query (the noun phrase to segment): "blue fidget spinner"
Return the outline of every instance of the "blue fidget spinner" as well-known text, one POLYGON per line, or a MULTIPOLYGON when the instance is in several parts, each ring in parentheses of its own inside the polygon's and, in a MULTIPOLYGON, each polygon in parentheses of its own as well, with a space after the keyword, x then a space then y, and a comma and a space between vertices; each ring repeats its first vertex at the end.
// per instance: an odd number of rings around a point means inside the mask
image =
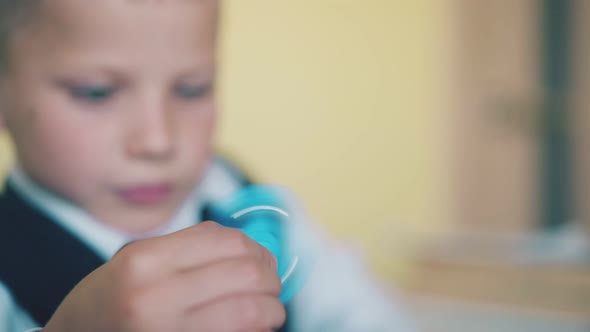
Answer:
POLYGON ((310 257, 306 257, 302 252, 297 252, 289 246, 289 239, 288 234, 289 222, 293 222, 292 215, 293 211, 284 189, 268 185, 251 185, 228 197, 217 201, 212 204, 209 211, 213 220, 226 227, 238 228, 251 238, 266 248, 277 258, 278 266, 277 272, 282 281, 282 291, 279 298, 284 305, 290 301, 302 286, 309 272, 311 263, 310 257))

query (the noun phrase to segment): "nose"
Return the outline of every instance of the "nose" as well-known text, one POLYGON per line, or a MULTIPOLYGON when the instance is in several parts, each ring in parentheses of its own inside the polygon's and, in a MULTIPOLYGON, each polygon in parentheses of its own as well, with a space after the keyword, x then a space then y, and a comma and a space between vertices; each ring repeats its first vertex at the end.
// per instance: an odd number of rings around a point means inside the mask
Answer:
POLYGON ((164 161, 172 158, 175 152, 174 136, 175 126, 173 115, 171 111, 167 109, 165 103, 153 104, 150 106, 140 108, 136 111, 130 112, 134 115, 130 117, 126 142, 126 151, 129 157, 155 161, 164 161))

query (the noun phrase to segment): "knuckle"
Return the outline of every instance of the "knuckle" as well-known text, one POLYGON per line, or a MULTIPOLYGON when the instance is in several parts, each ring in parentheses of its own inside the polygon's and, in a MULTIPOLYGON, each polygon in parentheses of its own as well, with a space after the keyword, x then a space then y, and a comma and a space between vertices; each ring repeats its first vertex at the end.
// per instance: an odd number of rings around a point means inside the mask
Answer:
POLYGON ((223 245, 227 247, 235 255, 242 256, 249 255, 251 250, 250 239, 242 231, 235 229, 227 229, 223 232, 222 239, 223 245))
POLYGON ((268 287, 272 293, 278 296, 281 293, 282 289, 282 283, 280 278, 278 274, 275 273, 269 283, 267 283, 268 287))
POLYGON ((115 257, 113 261, 115 263, 118 270, 122 275, 133 278, 136 276, 142 276, 147 272, 152 264, 153 258, 151 254, 139 243, 134 243, 124 248, 115 257))
POLYGON ((286 321, 287 317, 287 311, 284 305, 277 299, 275 299, 274 307, 275 306, 276 307, 277 317, 276 316, 278 323, 279 321, 281 325, 282 324, 286 321))
POLYGON ((236 322, 239 326, 251 328, 261 327, 264 320, 265 311, 261 302, 255 298, 248 297, 240 299, 237 304, 237 322, 236 322))
POLYGON ((210 231, 216 229, 220 227, 219 224, 216 223, 212 221, 204 221, 206 222, 199 223, 197 227, 202 230, 206 231, 210 231))
POLYGON ((244 259, 240 262, 238 270, 238 274, 242 279, 247 281, 249 285, 254 287, 259 286, 264 286, 266 277, 264 270, 258 262, 254 259, 248 258, 250 259, 244 259))

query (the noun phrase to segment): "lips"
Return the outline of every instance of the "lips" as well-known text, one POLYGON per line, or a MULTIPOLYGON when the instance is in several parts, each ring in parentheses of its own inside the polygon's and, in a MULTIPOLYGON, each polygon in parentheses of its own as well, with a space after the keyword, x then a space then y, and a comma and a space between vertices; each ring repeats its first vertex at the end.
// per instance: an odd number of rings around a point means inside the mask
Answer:
POLYGON ((125 188, 117 191, 118 195, 125 201, 131 204, 138 205, 152 205, 160 203, 166 200, 171 195, 172 191, 172 185, 161 183, 163 184, 156 184, 142 185, 125 188))

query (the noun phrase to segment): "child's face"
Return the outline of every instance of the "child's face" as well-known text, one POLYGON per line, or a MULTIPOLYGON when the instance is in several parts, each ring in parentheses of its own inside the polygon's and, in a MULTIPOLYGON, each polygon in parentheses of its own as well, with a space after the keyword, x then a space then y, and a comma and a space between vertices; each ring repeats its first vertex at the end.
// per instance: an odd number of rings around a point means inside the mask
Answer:
POLYGON ((214 87, 217 5, 215 0, 179 0, 165 1, 143 0, 52 0, 42 2, 41 7, 28 24, 16 31, 7 74, 3 79, 2 117, 15 141, 19 162, 32 178, 50 190, 84 208, 100 220, 127 231, 145 231, 157 226, 171 217, 200 179, 210 155, 215 119, 214 87))

